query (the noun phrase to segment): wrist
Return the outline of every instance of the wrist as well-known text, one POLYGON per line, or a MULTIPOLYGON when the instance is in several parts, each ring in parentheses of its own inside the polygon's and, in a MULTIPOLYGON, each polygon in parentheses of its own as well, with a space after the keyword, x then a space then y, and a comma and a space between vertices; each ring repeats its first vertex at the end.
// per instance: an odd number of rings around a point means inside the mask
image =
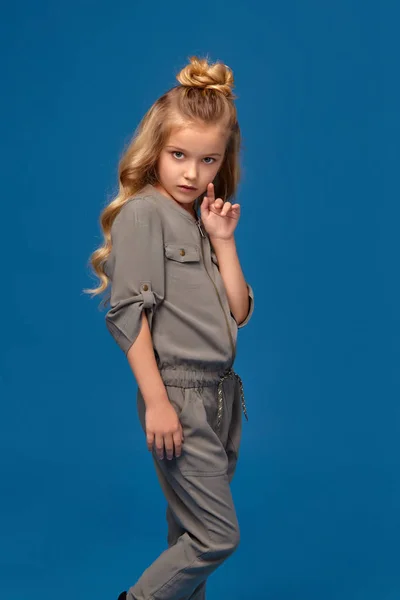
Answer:
POLYGON ((166 388, 163 382, 159 376, 153 378, 153 380, 146 379, 139 387, 145 404, 147 408, 157 408, 169 403, 169 399, 166 388))
POLYGON ((235 240, 234 235, 233 235, 228 238, 221 238, 210 236, 210 241, 214 248, 214 250, 216 246, 223 247, 230 247, 235 245, 235 240))
POLYGON ((143 398, 146 409, 157 409, 162 407, 170 403, 169 399, 167 394, 142 394, 143 398))

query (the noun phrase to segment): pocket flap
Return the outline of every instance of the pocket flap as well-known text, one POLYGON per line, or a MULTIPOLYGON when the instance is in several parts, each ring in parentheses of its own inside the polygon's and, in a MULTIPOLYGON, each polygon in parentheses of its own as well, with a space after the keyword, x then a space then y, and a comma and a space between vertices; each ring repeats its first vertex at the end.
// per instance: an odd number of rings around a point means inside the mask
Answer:
POLYGON ((187 244, 185 243, 180 246, 173 244, 165 244, 165 253, 166 257, 172 260, 179 262, 200 262, 200 250, 198 246, 194 244, 187 244))

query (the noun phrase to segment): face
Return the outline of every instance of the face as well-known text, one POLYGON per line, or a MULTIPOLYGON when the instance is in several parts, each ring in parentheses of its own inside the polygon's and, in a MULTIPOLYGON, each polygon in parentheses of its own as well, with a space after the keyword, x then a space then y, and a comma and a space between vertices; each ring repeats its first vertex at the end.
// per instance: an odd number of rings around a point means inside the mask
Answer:
POLYGON ((207 185, 213 181, 222 165, 227 141, 227 133, 221 126, 197 124, 173 129, 167 140, 161 153, 157 165, 158 183, 154 185, 161 193, 177 202, 191 214, 194 214, 193 204, 197 197, 205 194, 207 185), (181 186, 187 186, 192 189, 186 189, 181 186))

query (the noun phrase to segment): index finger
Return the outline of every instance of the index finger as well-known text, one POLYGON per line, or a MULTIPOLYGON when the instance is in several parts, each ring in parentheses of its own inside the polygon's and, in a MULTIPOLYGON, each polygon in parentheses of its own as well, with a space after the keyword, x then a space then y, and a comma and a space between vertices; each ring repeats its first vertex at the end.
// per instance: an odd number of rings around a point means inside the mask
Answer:
POLYGON ((207 186, 207 196, 209 200, 209 203, 213 203, 215 200, 215 196, 214 185, 211 181, 207 186))

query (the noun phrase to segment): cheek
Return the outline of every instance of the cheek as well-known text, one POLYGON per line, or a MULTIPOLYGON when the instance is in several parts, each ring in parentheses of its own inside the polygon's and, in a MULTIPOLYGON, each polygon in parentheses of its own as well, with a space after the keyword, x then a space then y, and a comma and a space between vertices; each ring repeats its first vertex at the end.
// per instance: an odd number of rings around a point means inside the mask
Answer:
POLYGON ((212 182, 218 173, 219 170, 221 166, 222 165, 218 164, 216 165, 212 165, 210 168, 209 166, 206 172, 210 181, 211 182, 212 182))
POLYGON ((180 165, 179 161, 175 159, 172 155, 168 155, 164 157, 164 164, 166 169, 171 172, 172 171, 179 169, 181 165, 180 165))
POLYGON ((170 161, 168 156, 163 155, 159 158, 157 166, 158 170, 158 171, 161 176, 165 176, 169 173, 171 172, 171 168, 170 161))

